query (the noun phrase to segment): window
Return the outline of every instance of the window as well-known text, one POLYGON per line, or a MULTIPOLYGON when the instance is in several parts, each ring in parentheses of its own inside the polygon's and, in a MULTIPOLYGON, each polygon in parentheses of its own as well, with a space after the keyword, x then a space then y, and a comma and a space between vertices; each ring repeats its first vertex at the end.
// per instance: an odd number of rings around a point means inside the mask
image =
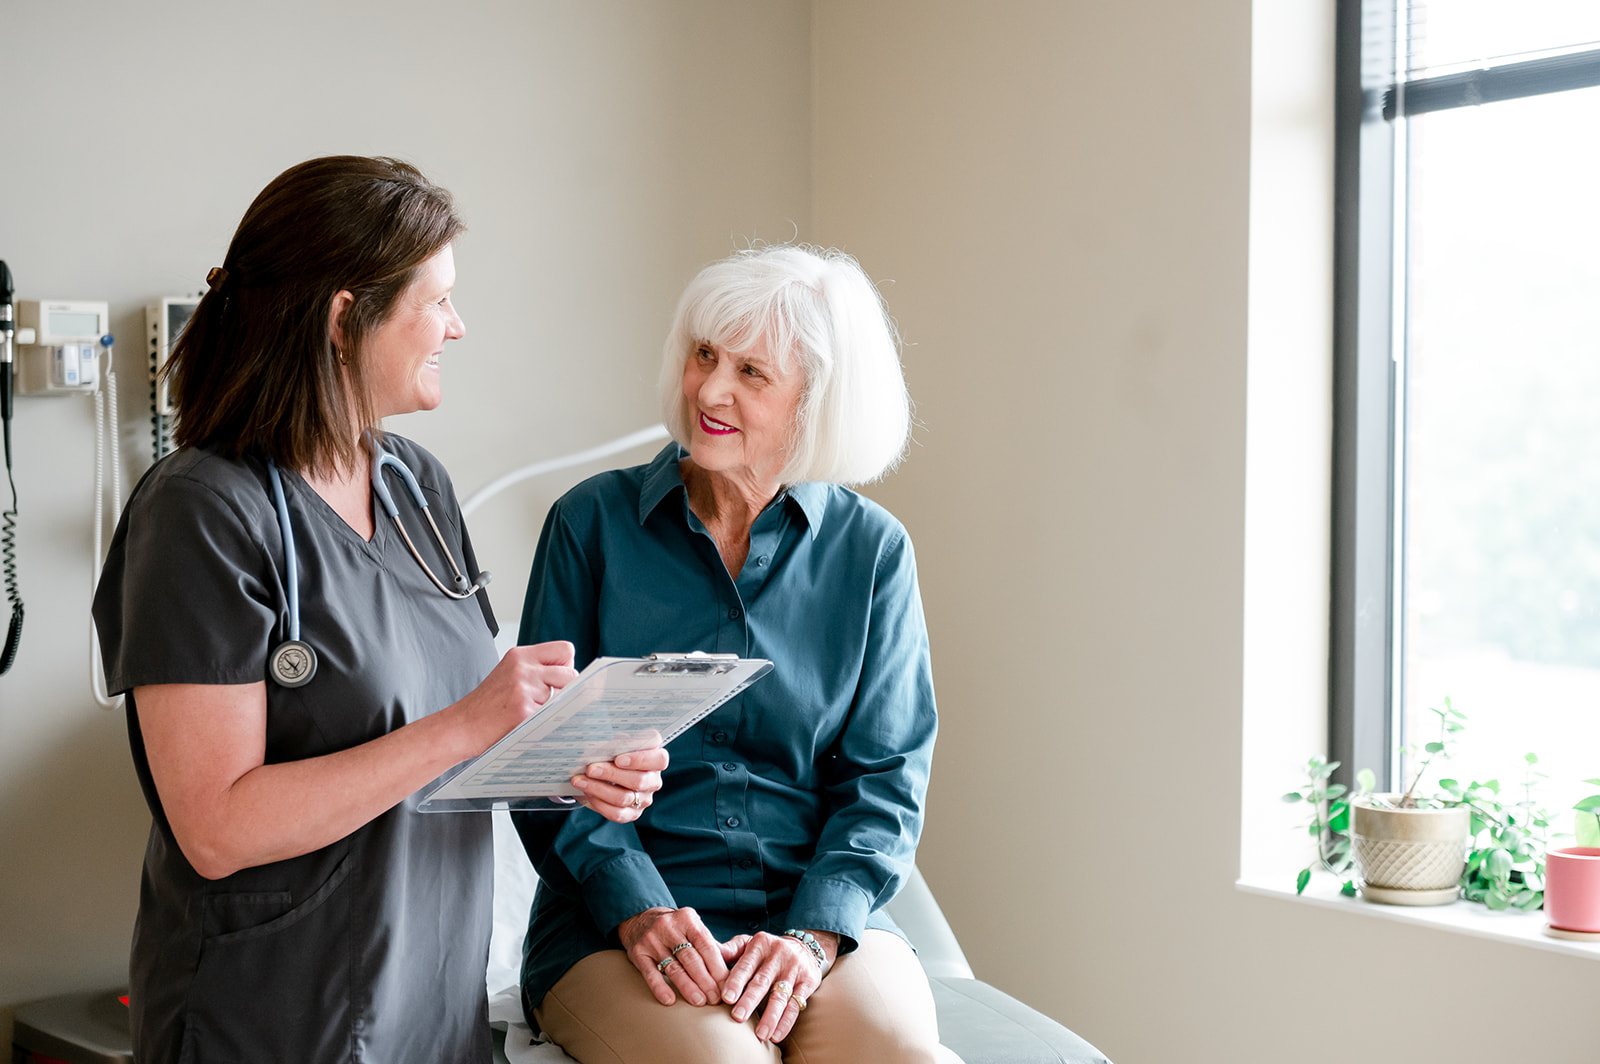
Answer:
POLYGON ((1334 549, 1330 740, 1346 771, 1369 766, 1392 785, 1415 771, 1400 750, 1432 739, 1428 709, 1448 698, 1470 717, 1448 774, 1518 785, 1523 753, 1536 751, 1549 778, 1540 797, 1552 811, 1570 807, 1583 778, 1600 777, 1600 5, 1590 0, 1340 0, 1336 234, 1334 549))

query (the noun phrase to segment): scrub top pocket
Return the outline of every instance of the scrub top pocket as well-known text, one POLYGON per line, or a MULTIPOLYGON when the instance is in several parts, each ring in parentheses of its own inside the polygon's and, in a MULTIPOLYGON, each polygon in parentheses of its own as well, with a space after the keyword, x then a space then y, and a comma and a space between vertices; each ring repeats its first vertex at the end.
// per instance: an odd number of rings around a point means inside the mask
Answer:
POLYGON ((209 896, 205 923, 221 932, 204 937, 189 1000, 181 1060, 183 1064, 293 1060, 310 1064, 350 1060, 355 1027, 351 1003, 352 948, 351 944, 350 857, 343 859, 324 883, 297 905, 269 915, 288 895, 275 892, 209 896), (264 922, 238 927, 253 914, 269 916, 264 922))

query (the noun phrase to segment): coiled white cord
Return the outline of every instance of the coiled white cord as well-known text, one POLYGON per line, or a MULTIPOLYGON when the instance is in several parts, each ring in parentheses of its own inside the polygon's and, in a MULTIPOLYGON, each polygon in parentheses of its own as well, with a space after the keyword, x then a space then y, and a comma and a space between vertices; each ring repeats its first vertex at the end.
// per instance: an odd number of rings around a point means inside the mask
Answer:
MULTIPOLYGON (((117 382, 110 345, 103 345, 106 369, 103 375, 104 387, 95 391, 93 398, 95 416, 93 549, 90 576, 91 602, 104 560, 104 536, 106 521, 106 456, 108 435, 111 467, 110 520, 114 524, 120 519, 123 487, 118 414, 117 382)), ((96 626, 91 613, 89 621, 89 649, 92 692, 97 702, 107 710, 121 707, 124 700, 121 695, 111 697, 107 690, 102 666, 96 626)))

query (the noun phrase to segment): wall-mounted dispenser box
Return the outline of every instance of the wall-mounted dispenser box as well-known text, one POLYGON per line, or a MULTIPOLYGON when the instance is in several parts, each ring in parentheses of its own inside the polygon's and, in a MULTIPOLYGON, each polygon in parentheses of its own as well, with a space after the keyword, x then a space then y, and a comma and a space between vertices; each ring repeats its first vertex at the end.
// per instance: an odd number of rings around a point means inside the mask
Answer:
POLYGON ((22 300, 17 302, 17 325, 18 329, 16 394, 39 396, 83 394, 95 392, 99 385, 99 365, 103 338, 109 334, 109 304, 104 302, 53 300, 22 300))

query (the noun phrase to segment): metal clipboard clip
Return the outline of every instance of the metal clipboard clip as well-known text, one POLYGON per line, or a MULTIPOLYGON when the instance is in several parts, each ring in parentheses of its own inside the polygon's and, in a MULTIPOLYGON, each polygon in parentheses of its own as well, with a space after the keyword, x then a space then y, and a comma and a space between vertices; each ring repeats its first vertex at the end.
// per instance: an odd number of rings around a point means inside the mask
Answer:
POLYGON ((692 651, 685 653, 654 653, 649 655, 645 662, 636 668, 635 675, 683 676, 704 676, 725 674, 734 670, 740 660, 737 654, 727 653, 709 653, 701 651, 692 651))

